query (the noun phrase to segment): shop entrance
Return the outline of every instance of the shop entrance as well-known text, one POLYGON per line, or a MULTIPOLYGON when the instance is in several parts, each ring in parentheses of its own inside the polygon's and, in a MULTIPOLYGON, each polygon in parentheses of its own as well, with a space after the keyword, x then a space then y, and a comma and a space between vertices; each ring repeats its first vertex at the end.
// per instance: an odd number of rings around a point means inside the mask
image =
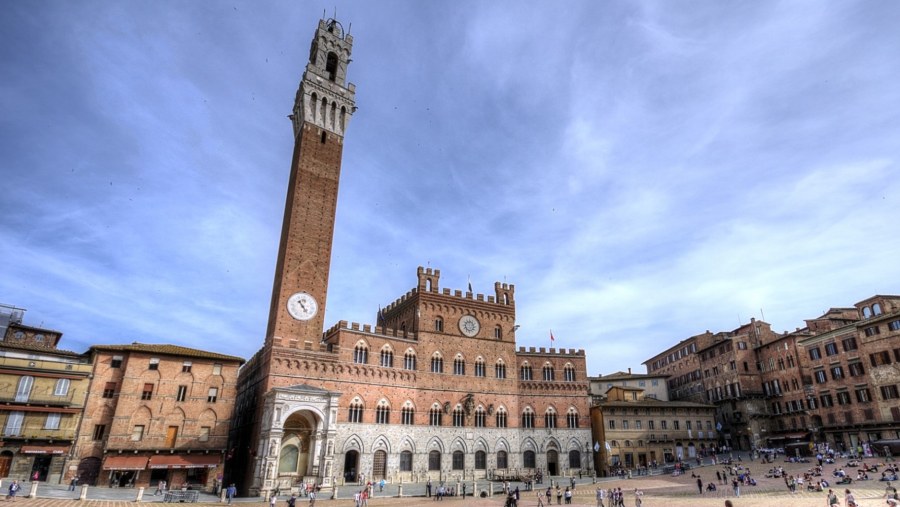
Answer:
MULTIPOLYGON (((150 485, 152 488, 156 488, 160 481, 168 481, 168 469, 162 468, 163 469, 152 468, 150 476, 150 485)), ((167 484, 167 489, 170 486, 167 484)))
POLYGON ((43 482, 47 480, 50 464, 52 459, 52 455, 46 454, 41 454, 35 456, 32 468, 30 475, 31 479, 43 482))
POLYGON ((122 470, 124 471, 113 471, 111 476, 110 487, 133 487, 136 476, 136 471, 122 470))

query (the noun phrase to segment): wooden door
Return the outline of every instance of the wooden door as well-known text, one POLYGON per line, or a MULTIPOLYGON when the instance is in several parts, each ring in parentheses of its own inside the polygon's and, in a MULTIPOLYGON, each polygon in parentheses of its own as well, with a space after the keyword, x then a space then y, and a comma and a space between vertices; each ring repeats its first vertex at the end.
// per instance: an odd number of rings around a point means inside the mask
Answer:
POLYGON ((8 452, 3 452, 3 454, 0 454, 0 477, 8 477, 11 463, 12 459, 12 454, 8 452))
POLYGON ((379 450, 374 453, 373 468, 372 478, 377 481, 385 478, 387 456, 386 452, 382 450, 379 450))
POLYGON ((178 430, 178 426, 169 426, 167 429, 165 444, 164 443, 165 447, 173 448, 176 444, 178 430))

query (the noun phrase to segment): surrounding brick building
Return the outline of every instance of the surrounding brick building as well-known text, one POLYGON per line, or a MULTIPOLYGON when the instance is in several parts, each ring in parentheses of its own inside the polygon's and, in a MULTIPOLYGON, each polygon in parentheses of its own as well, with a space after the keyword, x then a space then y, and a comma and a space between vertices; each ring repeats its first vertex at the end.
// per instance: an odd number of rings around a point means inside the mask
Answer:
POLYGON ((344 134, 354 107, 355 86, 345 82, 353 39, 336 20, 321 20, 314 36, 308 62, 295 99, 293 119, 295 145, 268 327, 262 349, 242 368, 232 444, 238 454, 229 479, 256 495, 309 481, 330 489, 335 481, 356 480, 359 476, 405 480, 467 480, 492 474, 523 475, 540 469, 552 475, 591 469, 588 391, 584 351, 516 348, 515 286, 497 282, 489 295, 440 288, 440 270, 418 268, 416 286, 375 315, 375 325, 340 322, 326 331, 323 322, 344 134))
POLYGON ((761 430, 759 415, 766 414, 765 401, 762 391, 755 351, 756 347, 775 337, 768 324, 751 318, 750 322, 731 331, 715 333, 708 331, 687 339, 644 362, 650 374, 659 375, 669 375, 668 384, 670 399, 677 401, 689 401, 716 405, 720 440, 719 445, 739 449, 748 450, 755 445, 761 430))
POLYGON ((238 370, 244 359, 179 346, 134 343, 130 345, 95 345, 88 351, 92 365, 92 381, 72 459, 72 469, 84 484, 107 486, 148 486, 164 479, 171 488, 188 484, 208 490, 213 490, 224 471, 229 424, 234 408, 238 370))
POLYGON ((744 450, 752 448, 785 448, 791 453, 810 454, 817 444, 845 451, 862 451, 871 446, 873 452, 881 452, 885 445, 897 445, 900 440, 900 332, 900 296, 875 295, 849 308, 832 308, 819 317, 806 320, 806 326, 790 333, 775 334, 764 321, 754 321, 731 332, 713 334, 709 332, 688 339, 645 362, 651 374, 668 373, 671 398, 696 399, 692 372, 699 370, 703 385, 702 401, 718 405, 717 419, 721 427, 721 444, 744 450))
POLYGON ((39 481, 57 483, 63 479, 69 469, 68 459, 75 437, 88 389, 91 368, 87 357, 83 354, 57 349, 62 332, 22 324, 23 310, 5 306, 1 309, 4 333, 0 347, 0 421, 3 425, 2 441, 0 441, 0 478, 7 477, 23 480, 34 477, 35 472, 39 481))
POLYGON ((807 321, 807 327, 797 343, 803 374, 803 385, 806 396, 806 426, 798 424, 807 433, 797 444, 825 443, 840 450, 859 450, 872 444, 879 453, 882 440, 900 440, 900 367, 900 296, 876 295, 856 304, 854 308, 831 309, 820 318, 807 321))
POLYGON ((756 351, 759 346, 775 339, 776 334, 772 332, 769 324, 751 318, 750 322, 729 332, 715 334, 713 343, 697 351, 700 361, 706 402, 717 406, 717 416, 723 445, 740 450, 748 450, 755 446, 761 430, 759 416, 766 413, 765 401, 761 384, 760 370, 757 361, 756 351))
POLYGON ((596 404, 605 399, 607 391, 614 387, 636 387, 643 391, 642 397, 649 399, 656 399, 662 401, 669 401, 669 395, 667 385, 668 375, 659 375, 632 373, 630 367, 627 372, 617 372, 596 377, 589 377, 589 387, 592 405, 596 404))
POLYGON ((716 406, 685 401, 666 401, 645 397, 645 391, 638 387, 614 386, 607 391, 604 399, 591 406, 592 431, 597 453, 597 469, 600 475, 609 475, 619 470, 628 470, 692 459, 712 453, 718 443, 716 427, 716 406))
POLYGON ((675 400, 700 402, 705 399, 705 392, 700 364, 700 358, 696 353, 699 349, 708 347, 713 341, 714 335, 707 330, 705 333, 688 338, 652 357, 643 363, 650 375, 662 375, 668 377, 667 384, 670 399, 675 400))
POLYGON ((808 335, 803 329, 792 333, 778 335, 759 345, 755 348, 756 364, 755 371, 759 371, 759 381, 762 390, 763 406, 749 414, 754 448, 784 448, 790 450, 794 449, 799 441, 806 443, 808 434, 807 426, 809 421, 806 403, 809 393, 804 386, 802 366, 796 343, 808 335))

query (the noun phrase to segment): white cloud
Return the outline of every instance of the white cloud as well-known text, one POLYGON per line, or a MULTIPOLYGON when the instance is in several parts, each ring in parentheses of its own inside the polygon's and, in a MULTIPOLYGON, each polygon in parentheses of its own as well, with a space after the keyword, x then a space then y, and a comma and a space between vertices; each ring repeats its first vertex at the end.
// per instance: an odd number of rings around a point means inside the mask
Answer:
MULTIPOLYGON (((539 5, 501 4, 398 4, 402 9, 347 3, 355 44, 351 73, 360 106, 346 138, 327 319, 371 322, 377 309, 412 288, 417 264, 443 269, 442 286, 463 289, 469 275, 481 293, 503 278, 516 285, 520 344, 548 346, 551 326, 561 347, 587 349, 591 373, 637 368, 652 352, 705 330, 729 330, 761 312, 778 329, 791 329, 830 306, 845 306, 875 293, 896 292, 898 240, 891 234, 897 202, 898 75, 892 5, 758 2, 736 6, 704 1, 687 9, 672 3, 539 5)), ((29 309, 28 318, 65 331, 67 343, 158 341, 205 347, 214 339, 226 352, 248 357, 263 343, 292 141, 287 115, 320 10, 299 11, 279 5, 158 6, 139 2, 121 6, 61 4, 46 10, 18 4, 0 22, 5 78, 1 90, 0 146, 6 161, 1 250, 0 298, 29 309)))

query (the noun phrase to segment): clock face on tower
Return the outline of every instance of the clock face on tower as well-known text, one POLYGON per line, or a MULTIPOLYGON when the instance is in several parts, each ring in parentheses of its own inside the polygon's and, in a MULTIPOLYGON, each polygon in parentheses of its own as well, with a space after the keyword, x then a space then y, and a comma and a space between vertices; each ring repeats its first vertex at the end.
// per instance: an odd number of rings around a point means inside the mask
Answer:
POLYGON ((287 307, 288 311, 293 318, 304 321, 312 318, 317 314, 318 306, 316 299, 311 295, 305 292, 299 292, 291 295, 287 302, 287 307))
POLYGON ((480 323, 474 316, 470 315, 466 315, 459 319, 459 328, 462 333, 463 334, 468 337, 473 337, 479 333, 480 327, 480 323))

